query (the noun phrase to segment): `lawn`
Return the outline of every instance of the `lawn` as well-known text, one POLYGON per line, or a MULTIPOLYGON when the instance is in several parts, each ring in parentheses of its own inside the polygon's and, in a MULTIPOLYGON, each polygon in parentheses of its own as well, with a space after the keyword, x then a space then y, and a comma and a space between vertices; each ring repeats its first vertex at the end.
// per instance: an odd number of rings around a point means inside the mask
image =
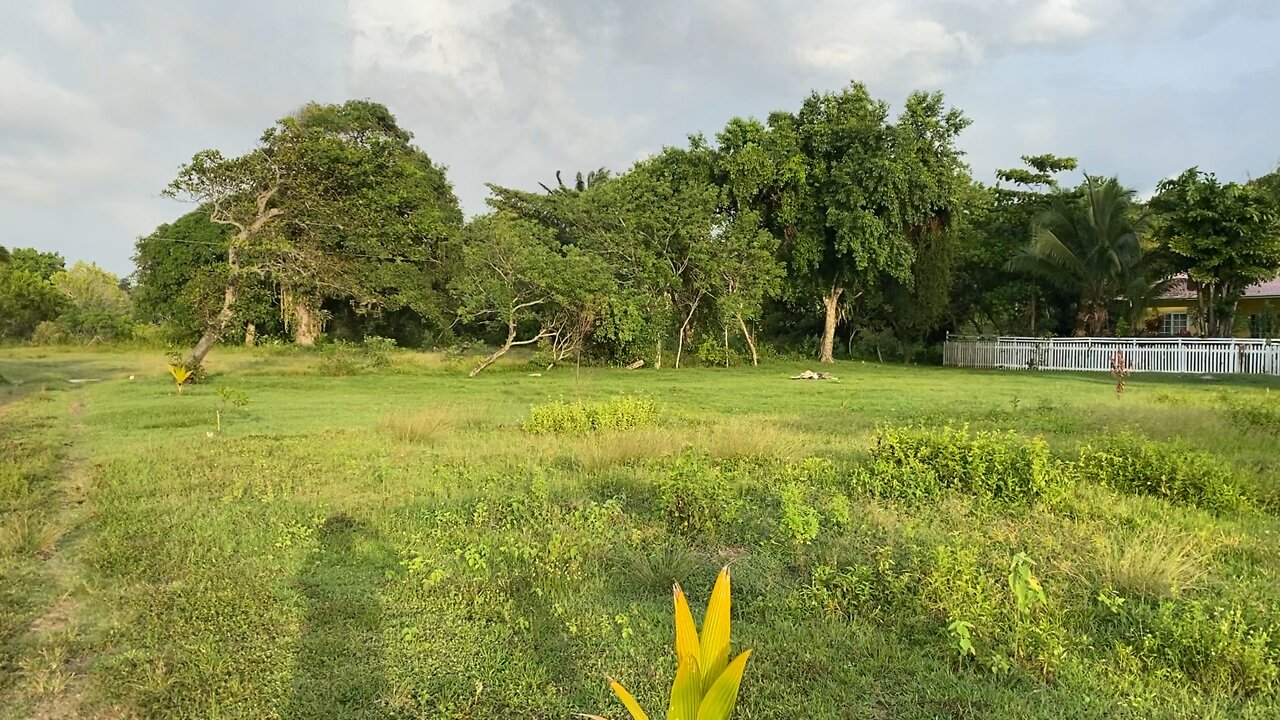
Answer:
POLYGON ((177 394, 157 352, 0 350, 0 571, 0 718, 567 718, 577 711, 625 718, 604 677, 619 678, 657 718, 674 674, 670 582, 678 580, 699 608, 722 564, 732 567, 734 649, 753 648, 736 718, 1260 718, 1280 715, 1280 451, 1280 382, 1134 376, 1119 399, 1110 377, 840 363, 837 382, 790 382, 805 363, 776 361, 762 368, 655 370, 532 368, 512 362, 468 379, 465 366, 433 355, 397 353, 387 365, 314 353, 218 349, 205 382, 177 394), (1029 568, 1044 592, 1019 602, 1014 567, 1029 568), (598 427, 574 430, 584 407, 594 408, 598 427))

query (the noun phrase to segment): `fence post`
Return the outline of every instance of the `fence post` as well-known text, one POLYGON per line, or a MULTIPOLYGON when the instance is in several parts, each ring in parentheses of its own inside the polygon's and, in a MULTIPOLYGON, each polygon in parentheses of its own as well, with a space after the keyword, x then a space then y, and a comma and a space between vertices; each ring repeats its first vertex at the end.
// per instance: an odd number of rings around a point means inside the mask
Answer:
POLYGON ((1177 372, 1184 375, 1187 371, 1187 352, 1183 338, 1179 336, 1178 340, 1177 357, 1177 372))

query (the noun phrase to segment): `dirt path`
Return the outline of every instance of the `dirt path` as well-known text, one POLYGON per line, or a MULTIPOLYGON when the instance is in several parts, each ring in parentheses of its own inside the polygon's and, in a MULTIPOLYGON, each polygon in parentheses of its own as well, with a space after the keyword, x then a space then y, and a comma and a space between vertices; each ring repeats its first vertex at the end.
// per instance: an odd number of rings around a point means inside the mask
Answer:
POLYGON ((85 599, 90 590, 86 585, 82 557, 89 509, 87 490, 91 476, 88 462, 75 442, 84 429, 81 420, 85 400, 83 391, 75 390, 69 393, 66 418, 68 441, 60 453, 58 478, 52 488, 47 526, 58 534, 50 546, 37 554, 43 560, 40 575, 55 599, 42 615, 33 620, 18 643, 26 649, 19 663, 18 680, 6 697, 0 697, 0 718, 48 720, 88 717, 121 717, 118 713, 85 714, 82 710, 89 685, 87 671, 90 658, 89 625, 85 610, 85 599))

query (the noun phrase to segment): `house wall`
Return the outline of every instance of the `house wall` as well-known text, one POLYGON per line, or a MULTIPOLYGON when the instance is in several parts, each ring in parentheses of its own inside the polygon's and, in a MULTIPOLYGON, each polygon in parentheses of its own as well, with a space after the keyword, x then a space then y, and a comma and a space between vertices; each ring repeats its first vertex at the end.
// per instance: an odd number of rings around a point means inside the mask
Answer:
MULTIPOLYGON (((1280 298, 1242 298, 1237 307, 1236 317, 1237 319, 1235 337, 1250 337, 1260 317, 1269 309, 1270 314, 1280 319, 1280 298)), ((1196 306, 1184 300, 1162 302, 1147 311, 1147 318, 1153 321, 1169 313, 1186 313, 1189 317, 1189 334, 1193 336, 1200 334, 1194 319, 1196 306)), ((1280 320, 1272 320, 1273 324, 1280 320)))

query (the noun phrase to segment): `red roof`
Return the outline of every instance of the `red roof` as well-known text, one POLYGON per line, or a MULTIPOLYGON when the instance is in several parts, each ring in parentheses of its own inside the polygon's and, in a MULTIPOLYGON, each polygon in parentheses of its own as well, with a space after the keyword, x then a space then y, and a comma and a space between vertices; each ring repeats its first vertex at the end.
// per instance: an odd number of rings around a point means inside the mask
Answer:
MULTIPOLYGON (((1197 298, 1197 291, 1184 273, 1174 277, 1170 289, 1162 295, 1162 299, 1175 300, 1188 300, 1197 298)), ((1270 280, 1259 282, 1249 286, 1243 294, 1243 298, 1280 298, 1280 275, 1270 280)))

